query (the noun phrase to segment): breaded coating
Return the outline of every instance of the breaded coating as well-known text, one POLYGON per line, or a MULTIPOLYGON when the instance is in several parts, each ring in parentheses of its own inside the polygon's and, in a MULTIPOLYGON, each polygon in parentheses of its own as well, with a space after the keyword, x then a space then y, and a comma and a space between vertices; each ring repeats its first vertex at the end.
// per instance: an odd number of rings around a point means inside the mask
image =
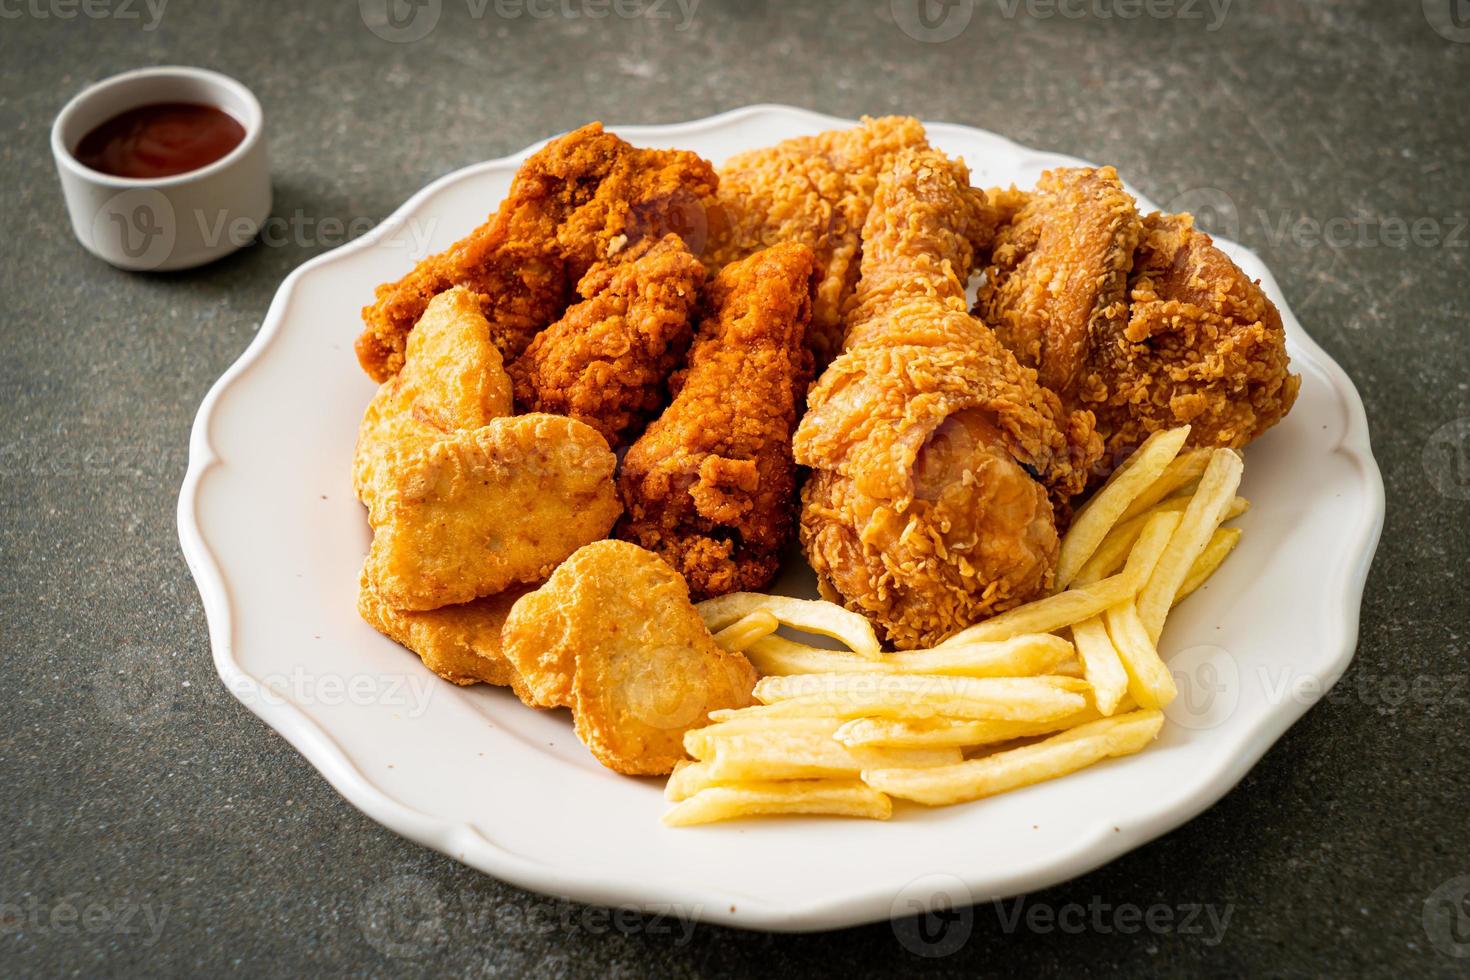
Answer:
POLYGON ((1086 413, 1069 414, 966 308, 965 285, 974 264, 975 242, 994 218, 982 192, 971 188, 965 164, 930 149, 905 152, 881 181, 863 232, 862 275, 848 309, 847 347, 815 384, 793 444, 796 460, 814 471, 803 493, 801 540, 825 596, 865 615, 899 649, 931 645, 971 623, 1042 595, 1052 582, 1059 537, 1048 491, 1059 501, 1080 490, 1101 447, 1086 413))
POLYGON ((684 757, 683 738, 686 731, 706 724, 709 711, 749 706, 757 674, 742 654, 724 651, 714 642, 690 598, 684 579, 656 555, 626 542, 604 541, 584 546, 560 566, 543 586, 516 602, 503 629, 503 650, 523 679, 531 705, 572 708, 577 735, 605 767, 630 775, 666 775, 684 757))
POLYGON ((700 250, 707 233, 706 205, 712 204, 717 180, 711 165, 688 151, 637 149, 593 123, 553 141, 528 159, 517 172, 506 200, 484 224, 442 253, 426 258, 402 279, 378 287, 375 302, 362 310, 365 327, 355 346, 360 364, 374 380, 385 381, 401 368, 407 337, 433 295, 460 284, 477 294, 491 327, 491 338, 508 362, 521 355, 536 334, 563 314, 573 286, 592 265, 641 240, 678 232, 700 250))
POLYGON ((1023 362, 1034 366, 1070 407, 1093 411, 1107 450, 1092 476, 1099 483, 1152 432, 1190 423, 1189 446, 1244 446, 1286 415, 1295 399, 1301 380, 1290 372, 1280 314, 1261 290, 1184 215, 1151 214, 1143 219, 1112 168, 1062 168, 1047 172, 997 236, 994 257, 976 309, 1023 362))
POLYGON ((517 672, 504 655, 501 642, 501 630, 515 602, 532 587, 523 585, 465 603, 426 611, 407 611, 392 608, 373 590, 365 575, 359 584, 358 610, 363 619, 381 633, 418 655, 429 669, 442 678, 458 685, 470 685, 478 682, 512 687, 524 701, 529 695, 517 672))
POLYGON ((1090 357, 1077 387, 1078 405, 1093 410, 1106 437, 1109 458, 1124 459, 1152 432, 1189 423, 1191 445, 1242 448, 1287 415, 1299 391, 1301 378, 1290 373, 1283 322, 1273 302, 1214 244, 1210 236, 1194 228, 1192 216, 1153 214, 1144 219, 1145 232, 1129 281, 1130 308, 1126 326, 1114 325, 1094 335, 1090 357))
POLYGON ((498 593, 515 584, 541 580, 578 547, 606 536, 621 510, 612 478, 616 459, 596 430, 574 420, 542 413, 493 420, 482 428, 458 432, 434 442, 392 472, 385 492, 368 516, 376 532, 365 569, 373 588, 392 608, 410 610, 434 609, 498 593))
POLYGON ((823 366, 842 348, 842 308, 858 279, 862 229, 880 175, 890 170, 894 159, 903 149, 928 146, 924 126, 915 118, 896 116, 864 119, 858 127, 789 139, 774 146, 733 156, 719 169, 718 205, 711 211, 711 237, 706 259, 712 271, 780 242, 801 242, 813 249, 820 275, 807 342, 823 366))
POLYGON ((479 428, 493 419, 513 414, 511 382, 502 366, 501 356, 489 338, 489 327, 475 295, 462 288, 453 288, 432 299, 407 343, 405 366, 393 378, 383 383, 366 410, 360 428, 353 461, 353 487, 359 499, 370 508, 396 467, 437 439, 458 430, 479 428))
POLYGON ((510 369, 517 401, 523 410, 568 415, 596 428, 614 449, 620 446, 665 404, 668 378, 686 356, 692 332, 691 318, 706 272, 678 235, 671 234, 656 242, 637 245, 609 261, 594 265, 577 288, 585 299, 539 335, 510 369))
POLYGON ((1132 197, 1125 191, 1112 166, 1097 170, 1065 169, 1047 171, 1038 182, 1037 192, 997 234, 986 279, 979 294, 976 312, 1025 366, 1037 368, 1041 383, 1059 393, 1072 391, 1089 351, 1089 338, 1099 332, 1117 331, 1127 320, 1126 283, 1143 228, 1132 197))
POLYGON ((697 599, 739 590, 757 590, 771 583, 792 533, 795 472, 789 440, 812 373, 812 358, 802 340, 811 315, 815 264, 811 249, 790 243, 772 247, 725 268, 706 290, 703 319, 686 368, 674 380, 676 393, 672 403, 625 455, 619 486, 627 513, 616 534, 658 553, 687 579, 697 599))

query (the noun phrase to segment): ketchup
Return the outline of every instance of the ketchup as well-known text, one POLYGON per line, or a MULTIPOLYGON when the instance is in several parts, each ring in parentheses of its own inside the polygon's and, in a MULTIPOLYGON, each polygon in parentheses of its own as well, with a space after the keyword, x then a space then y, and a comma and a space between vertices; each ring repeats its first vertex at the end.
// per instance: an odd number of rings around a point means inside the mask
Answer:
POLYGON ((186 103, 162 103, 143 106, 126 111, 100 124, 83 137, 73 155, 87 167, 113 176, 144 179, 166 177, 200 169, 226 156, 244 140, 245 130, 235 118, 218 108, 209 105, 186 103))

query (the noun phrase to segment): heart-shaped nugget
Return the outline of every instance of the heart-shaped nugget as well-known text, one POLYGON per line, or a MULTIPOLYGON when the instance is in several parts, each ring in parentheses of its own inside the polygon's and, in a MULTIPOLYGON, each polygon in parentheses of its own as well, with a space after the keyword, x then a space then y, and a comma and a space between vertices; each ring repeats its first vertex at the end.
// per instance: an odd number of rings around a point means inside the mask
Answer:
POLYGON ((582 548, 558 568, 544 586, 516 601, 502 633, 502 649, 539 706, 571 706, 578 735, 603 765, 625 774, 667 774, 684 755, 683 736, 688 730, 706 724, 709 711, 749 705, 757 674, 743 655, 721 649, 712 638, 697 609, 691 604, 685 579, 661 558, 635 545, 619 541, 601 541, 582 548))
POLYGON ((365 572, 384 601, 397 609, 426 610, 498 593, 514 583, 540 581, 577 548, 605 536, 621 511, 612 479, 616 460, 603 437, 588 425, 564 417, 534 414, 493 420, 482 428, 455 433, 429 445, 393 472, 388 491, 369 516, 376 532, 365 572))

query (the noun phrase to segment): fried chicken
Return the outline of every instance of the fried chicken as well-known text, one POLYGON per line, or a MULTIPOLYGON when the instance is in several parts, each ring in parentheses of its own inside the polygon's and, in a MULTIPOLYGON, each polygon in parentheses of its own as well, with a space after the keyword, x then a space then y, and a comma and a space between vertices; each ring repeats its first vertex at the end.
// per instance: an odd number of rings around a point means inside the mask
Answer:
POLYGON ((812 251, 803 244, 780 244, 726 267, 706 290, 701 325, 686 368, 674 378, 675 399, 626 454, 619 485, 627 512, 616 533, 657 553, 685 576, 696 598, 765 587, 773 578, 792 534, 795 475, 789 440, 812 372, 812 358, 803 341, 811 315, 816 266, 812 251))
POLYGON ((578 547, 606 536, 621 510, 613 481, 616 459, 599 433, 582 423, 558 416, 535 414, 493 420, 485 426, 441 438, 394 469, 369 517, 375 533, 365 570, 372 587, 391 608, 425 611, 498 593, 515 584, 541 580, 578 547))
POLYGON ((474 294, 458 286, 433 298, 407 342, 404 365, 397 375, 382 384, 366 410, 360 428, 353 461, 353 483, 358 498, 371 509, 404 461, 436 440, 457 430, 474 429, 513 412, 511 381, 502 366, 500 354, 489 338, 489 325, 474 294))
POLYGON ((983 192, 971 188, 965 164, 928 149, 904 152, 880 181, 864 230, 861 274, 847 316, 847 348, 820 377, 794 440, 795 459, 814 471, 803 493, 801 539, 825 596, 869 617, 897 648, 930 645, 978 620, 1042 595, 1051 584, 1059 544, 1051 496, 1061 501, 1080 490, 1100 447, 1087 413, 1069 413, 966 307, 965 285, 973 266, 975 243, 994 219, 983 192))
POLYGON ((578 736, 604 766, 625 774, 668 774, 684 756, 683 735, 707 722, 709 711, 748 706, 757 674, 743 655, 719 648, 690 600, 685 579, 656 555, 623 541, 601 541, 581 548, 563 563, 543 586, 516 602, 501 633, 505 655, 523 680, 527 703, 543 707, 571 707, 578 736))
POLYGON ((1070 407, 1093 411, 1107 450, 1092 478, 1098 483, 1152 432, 1190 423, 1189 445, 1241 448, 1287 414, 1301 381, 1290 373, 1282 321, 1272 302, 1184 215, 1140 214, 1112 167, 1059 169, 1047 172, 998 234, 976 310, 1023 363, 1034 366, 1070 407))
POLYGON ((690 321, 706 271, 677 235, 671 234, 656 242, 637 245, 609 261, 595 264, 577 287, 584 301, 570 308, 559 321, 540 333, 510 369, 517 401, 523 410, 567 415, 594 427, 616 448, 658 411, 665 399, 666 381, 687 353, 692 331, 690 321))
POLYGON ((775 244, 788 241, 802 242, 813 249, 820 275, 807 342, 821 365, 826 365, 842 346, 842 309, 858 278, 862 230, 880 174, 888 172, 897 154, 907 148, 928 146, 924 128, 916 118, 896 117, 864 118, 858 127, 790 139, 768 148, 739 154, 729 159, 719 170, 718 204, 710 211, 711 234, 706 259, 712 271, 775 244))
POLYGON ((637 149, 593 123, 549 143, 520 166, 503 205, 484 224, 445 251, 425 259, 401 280, 378 287, 376 301, 362 311, 365 327, 355 346, 362 368, 376 380, 385 381, 401 368, 407 337, 433 295, 461 284, 478 295, 494 342, 508 362, 519 356, 538 332, 562 315, 573 286, 594 264, 643 239, 678 233, 700 251, 707 233, 706 205, 713 203, 717 180, 711 165, 690 151, 637 149))
POLYGON ((364 574, 359 587, 358 610, 363 619, 377 630, 418 655, 429 669, 442 678, 458 685, 470 685, 478 682, 512 687, 523 701, 529 697, 529 692, 502 649, 501 630, 515 602, 530 589, 530 585, 515 586, 503 592, 464 603, 426 611, 407 611, 393 608, 378 595, 364 574))

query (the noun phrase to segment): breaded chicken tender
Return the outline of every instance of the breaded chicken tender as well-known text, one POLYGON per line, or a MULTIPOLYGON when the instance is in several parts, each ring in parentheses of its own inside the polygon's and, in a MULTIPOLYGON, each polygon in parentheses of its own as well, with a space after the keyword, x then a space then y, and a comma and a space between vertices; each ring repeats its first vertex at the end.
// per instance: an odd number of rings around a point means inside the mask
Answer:
POLYGON ((690 600, 686 581, 658 556, 624 541, 601 541, 581 548, 561 565, 544 585, 515 602, 502 633, 504 653, 523 679, 532 704, 543 707, 570 707, 578 736, 604 766, 633 776, 667 774, 684 757, 683 738, 686 731, 706 724, 709 711, 749 706, 757 673, 742 654, 725 651, 716 644, 690 600))
POLYGON ((584 300, 539 335, 510 369, 517 401, 523 410, 566 415, 596 428, 614 449, 620 446, 665 404, 668 378, 685 357, 691 339, 691 316, 706 272, 678 235, 670 235, 656 242, 635 246, 609 261, 595 265, 577 287, 584 300))
POLYGON ((363 309, 364 330, 355 343, 359 363, 374 380, 385 381, 402 367, 407 338, 432 297, 458 284, 475 293, 489 322, 491 338, 508 362, 516 360, 538 332, 562 315, 574 285, 593 265, 646 238, 657 239, 672 231, 681 235, 699 252, 707 234, 706 206, 713 202, 717 180, 710 164, 689 151, 638 149, 592 123, 551 142, 527 160, 517 172, 506 200, 484 224, 442 253, 425 258, 405 277, 377 288, 375 302, 363 309))
POLYGON ((813 249, 819 274, 808 341, 820 365, 824 365, 842 348, 842 308, 858 280, 861 234, 880 175, 888 171, 900 151, 928 145, 924 127, 916 118, 895 116, 863 119, 858 127, 789 139, 774 146, 734 155, 719 168, 718 204, 711 210, 711 237, 706 259, 712 271, 781 242, 800 242, 813 249))
POLYGON ((605 440, 588 425, 563 417, 535 414, 493 420, 484 427, 440 438, 393 470, 368 518, 376 531, 365 569, 373 589, 394 609, 428 610, 498 593, 515 584, 541 580, 578 547, 606 536, 621 510, 612 478, 616 461, 605 440))
POLYGON ((418 655, 429 669, 442 678, 458 685, 468 685, 480 682, 498 686, 511 686, 524 701, 529 693, 502 651, 501 630, 514 604, 531 586, 515 586, 503 592, 464 603, 425 611, 406 611, 391 607, 378 595, 364 575, 360 583, 357 608, 363 619, 377 630, 418 655))
POLYGON ((687 579, 692 593, 699 599, 739 590, 757 590, 770 584, 792 535, 795 471, 789 442, 812 372, 812 359, 802 340, 811 315, 814 258, 807 246, 791 243, 773 247, 725 268, 705 292, 704 316, 686 368, 673 382, 677 390, 672 403, 625 455, 619 486, 627 512, 617 535, 658 553, 687 579))
POLYGON ((513 414, 511 382, 502 365, 501 356, 489 337, 489 326, 474 295, 459 287, 433 298, 408 341, 404 369, 382 385, 368 407, 361 424, 353 462, 354 491, 370 508, 396 467, 440 437, 459 430, 479 428, 495 418, 513 414))

